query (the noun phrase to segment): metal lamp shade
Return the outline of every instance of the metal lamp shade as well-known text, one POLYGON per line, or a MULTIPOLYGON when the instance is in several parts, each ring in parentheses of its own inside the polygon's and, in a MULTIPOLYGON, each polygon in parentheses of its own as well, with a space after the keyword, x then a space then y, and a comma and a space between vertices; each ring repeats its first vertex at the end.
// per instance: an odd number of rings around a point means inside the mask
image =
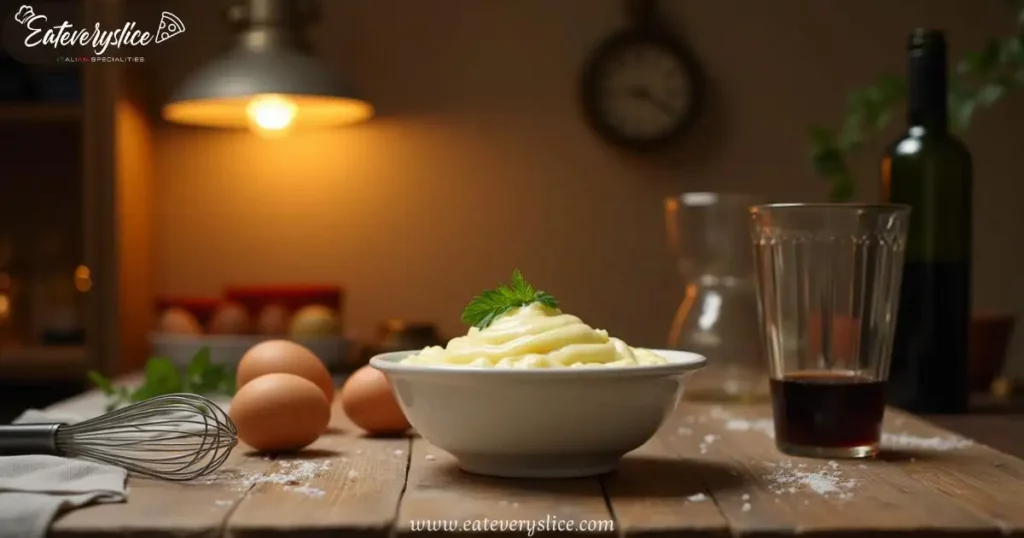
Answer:
POLYGON ((242 45, 203 67, 181 85, 163 109, 163 118, 173 122, 210 127, 243 128, 248 125, 246 108, 253 97, 261 95, 281 95, 294 102, 299 108, 294 124, 298 128, 340 126, 354 123, 370 118, 374 111, 371 104, 360 98, 352 84, 325 69, 311 57, 290 48, 280 47, 269 47, 256 50, 242 45))

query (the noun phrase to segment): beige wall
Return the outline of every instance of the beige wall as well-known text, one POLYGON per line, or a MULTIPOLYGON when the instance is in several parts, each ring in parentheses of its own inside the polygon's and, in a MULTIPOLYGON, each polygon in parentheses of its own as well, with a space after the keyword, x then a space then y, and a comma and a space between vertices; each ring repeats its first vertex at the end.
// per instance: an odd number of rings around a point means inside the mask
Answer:
MULTIPOLYGON (((905 32, 918 24, 949 29, 954 55, 979 46, 988 34, 1009 32, 1013 21, 999 0, 664 0, 672 24, 688 36, 710 75, 711 99, 700 127, 669 156, 641 157, 620 153, 595 138, 582 121, 576 97, 578 71, 592 47, 621 24, 621 3, 608 0, 335 0, 324 2, 325 20, 316 28, 316 41, 324 61, 353 75, 381 112, 371 123, 348 129, 267 142, 243 133, 205 132, 161 124, 156 135, 157 187, 157 290, 164 293, 214 294, 225 282, 314 281, 342 283, 349 289, 348 326, 365 336, 381 318, 392 316, 438 321, 449 334, 463 331, 457 317, 469 297, 520 267, 533 282, 555 293, 569 310, 636 343, 650 345, 663 342, 680 287, 665 251, 662 197, 685 190, 744 190, 795 200, 822 200, 827 190, 807 167, 806 126, 813 121, 838 121, 845 91, 884 70, 903 71, 905 32)), ((968 139, 976 160, 976 305, 996 309, 1024 310, 1024 220, 1020 138, 1024 125, 1024 95, 980 115, 968 139)), ((165 98, 175 83, 228 39, 212 1, 165 0, 162 5, 182 17, 188 29, 183 39, 149 62, 154 100, 165 98)), ((876 199, 875 148, 862 161, 861 198, 876 199)), ((1017 372, 1024 372, 1024 345, 1016 345, 1017 372)))

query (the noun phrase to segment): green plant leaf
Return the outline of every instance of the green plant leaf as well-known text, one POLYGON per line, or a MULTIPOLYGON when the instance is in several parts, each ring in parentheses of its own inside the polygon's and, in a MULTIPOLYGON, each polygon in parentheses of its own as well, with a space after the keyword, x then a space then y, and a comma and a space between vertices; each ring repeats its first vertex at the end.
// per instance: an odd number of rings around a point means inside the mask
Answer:
POLYGON ((1013 10, 1015 15, 1017 24, 1024 25, 1024 0, 1008 0, 1009 7, 1013 10))
MULTIPOLYGON (((871 84, 848 91, 845 103, 845 114, 838 134, 825 127, 815 126, 811 128, 811 160, 815 173, 831 183, 829 197, 834 200, 852 199, 855 185, 846 162, 848 157, 865 146, 872 135, 884 131, 892 121, 896 110, 906 98, 906 82, 903 77, 887 74, 879 77, 871 84)), ((1013 90, 1024 87, 1024 32, 1019 27, 1013 34, 989 39, 981 49, 967 54, 956 64, 956 68, 949 78, 949 110, 951 129, 961 133, 967 129, 978 108, 991 106, 1003 99, 1013 90)), ((1024 0, 1006 0, 1017 25, 1024 28, 1024 0)))
POLYGON ((964 132, 969 124, 976 106, 976 102, 972 99, 964 99, 951 108, 951 119, 953 130, 959 132, 964 132))
POLYGON ((889 125, 893 116, 893 111, 890 109, 882 111, 876 118, 874 124, 876 131, 884 131, 889 125))
POLYGON ((853 197, 855 189, 854 183, 851 176, 847 175, 837 175, 831 186, 829 197, 830 201, 838 203, 850 201, 853 197))
POLYGON ((835 149, 841 148, 844 151, 851 151, 856 149, 863 143, 864 137, 863 131, 864 117, 861 113, 854 113, 848 116, 838 137, 835 149))
POLYGON ((558 308, 558 302, 553 296, 548 293, 543 291, 540 291, 535 294, 534 300, 550 308, 558 308))
POLYGON ((219 388, 219 392, 225 395, 232 396, 236 393, 236 376, 228 374, 230 375, 226 375, 222 378, 220 387, 219 388))
POLYGON ((467 324, 481 329, 486 328, 498 318, 514 308, 528 305, 537 302, 551 308, 558 308, 558 303, 554 297, 543 291, 537 291, 522 275, 517 269, 512 273, 511 286, 500 285, 494 289, 482 291, 467 305, 462 314, 462 321, 467 324))
POLYGON ((1001 41, 1000 54, 999 62, 1002 64, 1018 64, 1024 61, 1024 34, 1019 34, 1005 39, 1001 41))
POLYGON ((879 100, 879 105, 872 122, 876 131, 882 131, 887 128, 894 114, 894 110, 906 97, 906 83, 903 77, 887 74, 880 77, 876 83, 877 93, 879 100))
POLYGON ((211 357, 211 349, 207 346, 203 346, 194 354, 188 367, 188 372, 190 376, 195 376, 197 377, 201 375, 212 366, 211 357))
POLYGON ((812 162, 816 173, 827 178, 831 178, 840 174, 846 170, 846 166, 841 152, 836 147, 830 147, 826 148, 817 148, 812 157, 812 162))
POLYGON ((988 41, 982 50, 969 53, 958 64, 957 70, 960 74, 971 75, 978 77, 984 77, 991 73, 998 65, 1001 53, 1001 41, 993 39, 988 41))
POLYGON ((201 394, 212 394, 217 393, 234 394, 234 375, 223 365, 212 363, 211 354, 209 347, 202 347, 194 356, 188 366, 185 391, 201 394))
POLYGON ((814 149, 825 148, 834 147, 836 135, 830 128, 818 125, 812 125, 809 130, 809 135, 814 149))
POLYGON ((117 391, 111 381, 97 371, 91 370, 87 372, 87 376, 94 385, 106 395, 109 396, 117 394, 117 391))
POLYGON ((1000 99, 1006 92, 1006 87, 1002 84, 997 82, 993 83, 987 84, 979 90, 975 100, 978 105, 986 106, 990 106, 1000 99))
POLYGON ((876 83, 881 99, 885 102, 891 105, 898 103, 906 98, 906 82, 903 77, 890 74, 885 74, 880 77, 876 83))
POLYGON ((154 357, 147 362, 145 372, 145 382, 131 394, 131 401, 139 401, 161 395, 177 393, 183 390, 183 378, 171 360, 164 358, 154 357))
POLYGON ((513 273, 511 282, 513 291, 516 296, 524 299, 528 299, 534 297, 535 291, 530 283, 528 283, 523 277, 520 271, 517 268, 513 273))

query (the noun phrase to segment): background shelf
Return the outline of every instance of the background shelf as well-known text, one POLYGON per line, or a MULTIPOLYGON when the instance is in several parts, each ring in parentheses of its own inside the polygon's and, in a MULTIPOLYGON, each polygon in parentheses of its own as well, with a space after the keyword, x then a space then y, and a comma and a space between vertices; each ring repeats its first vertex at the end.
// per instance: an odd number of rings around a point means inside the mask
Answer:
POLYGON ((42 345, 20 347, 0 348, 0 379, 45 379, 49 380, 58 379, 81 379, 87 370, 92 367, 87 350, 84 346, 51 346, 42 345))
POLYGON ((69 122, 80 121, 82 116, 82 108, 80 104, 74 103, 22 103, 0 102, 0 121, 33 122, 69 122))

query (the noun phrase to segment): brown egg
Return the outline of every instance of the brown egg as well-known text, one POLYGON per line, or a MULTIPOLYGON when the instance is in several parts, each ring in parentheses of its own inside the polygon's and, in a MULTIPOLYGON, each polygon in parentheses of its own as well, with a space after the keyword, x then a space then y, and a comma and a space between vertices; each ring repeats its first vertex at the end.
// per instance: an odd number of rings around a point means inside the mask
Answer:
POLYGON ((178 307, 172 307, 163 311, 158 322, 158 326, 157 330, 162 333, 174 334, 199 335, 204 333, 199 323, 193 315, 185 309, 178 307))
POLYGON ((250 348, 239 361, 236 373, 236 386, 240 388, 262 375, 273 373, 287 373, 296 375, 310 381, 320 388, 329 402, 333 401, 334 391, 334 384, 330 374, 320 359, 311 351, 305 347, 291 341, 278 339, 261 342, 250 348))
POLYGON ((283 452, 300 450, 315 441, 326 429, 330 419, 330 403, 326 400, 322 391, 313 383, 298 376, 282 373, 271 373, 253 380, 237 391, 230 405, 229 414, 237 429, 239 438, 254 449, 267 452, 283 452))
POLYGON ((288 309, 282 305, 278 304, 271 304, 264 307, 260 312, 257 323, 258 333, 269 336, 282 336, 287 334, 290 315, 288 309))
POLYGON ((302 308, 295 313, 290 323, 289 334, 292 338, 326 338, 339 336, 341 331, 339 318, 335 310, 321 305, 310 305, 302 308))
POLYGON ((371 434, 392 434, 404 432, 410 425, 399 405, 383 373, 369 366, 364 366, 354 371, 341 389, 339 397, 342 409, 351 421, 371 434))
POLYGON ((244 306, 238 303, 228 302, 218 307, 213 314, 208 325, 208 332, 212 334, 246 334, 250 332, 251 326, 250 314, 244 306))

